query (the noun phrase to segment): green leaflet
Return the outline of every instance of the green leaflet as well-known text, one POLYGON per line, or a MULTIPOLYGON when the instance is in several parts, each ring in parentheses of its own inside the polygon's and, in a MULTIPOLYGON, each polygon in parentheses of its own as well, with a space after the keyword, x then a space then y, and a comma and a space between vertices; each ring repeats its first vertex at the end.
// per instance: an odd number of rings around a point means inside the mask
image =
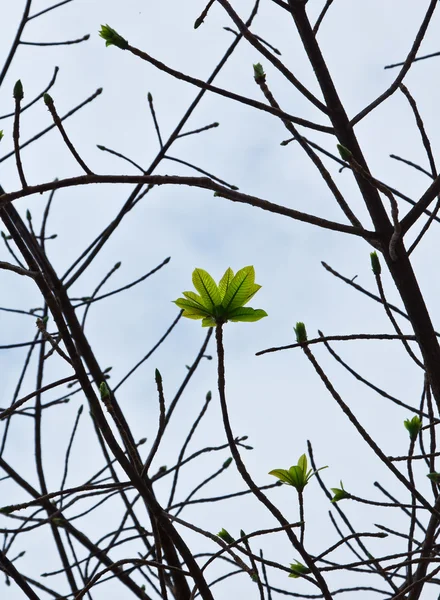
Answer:
POLYGON ((183 316, 192 319, 202 319, 202 327, 212 327, 229 321, 236 322, 254 322, 268 315, 265 311, 244 306, 255 294, 262 287, 254 282, 255 274, 253 266, 241 268, 234 276, 232 269, 228 267, 217 286, 211 275, 204 270, 198 268, 193 271, 192 280, 198 294, 192 291, 183 292, 184 297, 173 301, 179 308, 183 309, 183 316))
POLYGON ((192 281, 196 289, 199 293, 204 303, 205 307, 212 309, 216 306, 221 304, 221 296, 217 285, 209 273, 202 269, 195 269, 192 276, 192 281))
POLYGON ((255 293, 257 291, 254 286, 255 272, 253 266, 248 266, 238 271, 229 285, 222 303, 225 308, 229 311, 246 304, 255 293))

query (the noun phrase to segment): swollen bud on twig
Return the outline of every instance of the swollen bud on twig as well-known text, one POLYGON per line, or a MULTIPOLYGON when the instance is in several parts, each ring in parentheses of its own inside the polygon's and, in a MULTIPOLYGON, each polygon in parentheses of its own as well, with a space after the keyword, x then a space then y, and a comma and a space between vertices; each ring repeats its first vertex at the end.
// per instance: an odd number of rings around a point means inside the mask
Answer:
POLYGON ((47 93, 46 92, 43 96, 44 104, 45 102, 46 106, 50 106, 53 105, 53 100, 51 96, 47 93))
POLYGON ((161 385, 162 383, 162 377, 158 369, 155 369, 155 380, 157 385, 161 385))
POLYGON ((13 95, 14 99, 18 100, 22 100, 24 96, 22 82, 21 84, 21 80, 17 80, 17 81, 14 86, 13 91, 13 95))
POLYGON ((342 159, 349 162, 352 157, 352 153, 349 149, 344 146, 340 144, 337 144, 337 148, 342 159))
POLYGON ((225 469, 229 467, 233 459, 231 457, 227 459, 223 464, 223 468, 225 469))
POLYGON ((307 334, 305 326, 306 325, 302 322, 297 322, 296 327, 295 325, 294 329, 296 336, 297 343, 301 344, 307 341, 307 334))
POLYGON ((373 272, 377 276, 381 274, 381 267, 380 263, 379 258, 376 252, 375 251, 370 253, 371 265, 373 272))
POLYGON ((4 137, 4 133, 3 130, 0 130, 0 140, 4 137))
POLYGON ((114 29, 107 25, 101 25, 101 29, 99 33, 100 37, 102 37, 106 42, 106 47, 114 45, 124 50, 128 48, 128 41, 118 34, 114 29))
POLYGON ((440 485, 440 473, 434 472, 427 474, 427 477, 432 481, 438 485, 439 483, 440 485))
POLYGON ((261 64, 262 63, 257 63, 253 65, 254 73, 254 78, 257 84, 266 82, 266 76, 263 68, 261 64))
POLYGON ((211 401, 212 397, 212 392, 210 391, 208 391, 206 395, 206 401, 209 402, 211 401))

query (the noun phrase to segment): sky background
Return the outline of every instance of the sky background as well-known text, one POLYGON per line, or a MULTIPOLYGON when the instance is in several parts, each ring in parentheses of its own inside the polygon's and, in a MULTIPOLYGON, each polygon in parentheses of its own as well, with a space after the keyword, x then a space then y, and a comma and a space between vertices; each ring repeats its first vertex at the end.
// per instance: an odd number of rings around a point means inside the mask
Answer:
MULTIPOLYGON (((373 455, 324 388, 305 356, 297 349, 255 357, 257 351, 294 342, 294 323, 304 321, 311 338, 320 329, 326 334, 394 332, 382 308, 329 274, 321 265, 321 260, 375 293, 367 243, 359 238, 321 229, 212 195, 211 191, 163 185, 153 190, 128 214, 96 260, 71 289, 72 298, 87 296, 118 260, 123 263, 102 291, 110 291, 137 279, 171 256, 170 262, 155 275, 130 290, 91 306, 86 330, 101 367, 113 366, 110 382, 113 386, 151 349, 176 317, 177 307, 170 302, 192 287, 191 274, 195 267, 204 268, 218 280, 227 267, 254 265, 260 289, 250 306, 265 309, 269 316, 255 324, 228 324, 225 329, 227 396, 234 435, 247 435, 254 450, 243 455, 250 472, 259 485, 271 483, 270 469, 291 467, 312 442, 318 466, 328 465, 322 476, 329 487, 343 483, 355 496, 385 500, 372 483, 377 480, 406 502, 410 497, 373 455)), ((0 116, 13 112, 12 88, 20 77, 27 102, 41 92, 59 66, 57 82, 50 92, 62 116, 102 86, 104 93, 65 122, 67 133, 92 171, 102 174, 138 174, 130 164, 97 148, 97 143, 120 152, 147 168, 160 149, 146 98, 151 92, 163 139, 167 139, 199 90, 161 72, 131 54, 106 45, 97 32, 107 22, 131 43, 173 68, 206 80, 232 41, 230 20, 220 5, 214 5, 202 28, 192 28, 205 2, 76 0, 27 24, 22 40, 40 42, 76 39, 90 33, 87 43, 52 47, 20 46, 0 93, 0 116)), ((168 154, 189 162, 238 187, 245 193, 342 223, 347 221, 314 167, 296 144, 279 145, 291 136, 277 117, 207 93, 183 131, 219 122, 220 127, 176 141, 168 154)), ((398 72, 382 68, 405 59, 429 3, 400 0, 359 2, 335 0, 317 37, 349 117, 353 117, 389 86, 398 72)), ((430 183, 428 177, 388 157, 394 153, 429 168, 413 116, 405 97, 398 91, 356 127, 356 133, 373 175, 416 201, 430 183)), ((118 399, 137 438, 154 438, 158 409, 153 370, 161 370, 167 400, 172 399, 207 334, 198 322, 182 319, 165 344, 118 390, 118 399)), ((47 230, 59 236, 47 243, 48 255, 60 275, 118 212, 131 191, 131 186, 91 185, 56 192, 47 230)), ((320 346, 313 350, 340 394, 387 455, 405 455, 409 440, 402 421, 413 414, 388 402, 353 379, 320 346)), ((418 406, 423 378, 398 342, 354 342, 332 346, 362 375, 410 405, 418 406)), ((182 398, 154 465, 172 465, 208 390, 213 390, 213 402, 190 449, 225 443, 216 391, 216 360, 204 360, 182 398)), ((253 79, 253 63, 262 62, 270 89, 284 111, 328 126, 324 117, 244 40, 215 81, 219 87, 265 102, 253 79)), ((321 94, 291 20, 274 2, 263 0, 251 30, 278 48, 287 67, 319 98, 321 94)), ((274 525, 272 518, 250 497, 233 502, 193 506, 181 516, 214 533, 224 527, 234 535, 274 525)), ((23 166, 30 185, 82 174, 55 129, 22 151, 23 166)), ((44 459, 50 490, 59 489, 66 446, 82 396, 77 394, 68 405, 46 412, 44 459)), ((436 156, 440 93, 437 83, 437 59, 416 63, 404 81, 416 99, 436 156)), ((339 539, 328 518, 329 504, 313 480, 306 490, 307 547, 316 554, 339 539)), ((439 322, 438 278, 432 276, 438 244, 435 224, 411 258, 434 323, 439 322)), ((68 486, 78 485, 103 466, 85 410, 73 451, 68 486)), ((34 469, 31 419, 13 419, 5 458, 38 486, 34 469)), ((37 532, 18 538, 10 555, 28 550, 18 565, 31 577, 54 568, 52 542, 37 532)), ((27 310, 42 304, 32 280, 0 270, 0 306, 27 310)), ((374 522, 404 529, 406 521, 397 513, 347 503, 343 506, 359 531, 375 531, 374 522)), ((9 406, 27 348, 0 352, 0 406, 9 406)), ((31 340, 35 333, 35 318, 0 311, 0 344, 31 340)), ((372 225, 349 171, 323 159, 356 215, 368 229, 372 225)), ((3 160, 12 149, 12 120, 0 120, 5 136, 0 145, 0 183, 8 192, 21 188, 13 159, 3 160)), ((182 474, 179 500, 229 456, 228 451, 203 458, 182 474)), ((6 57, 24 6, 22 0, 1 7, 0 55, 6 57)), ((21 116, 21 140, 27 140, 53 122, 42 100, 21 116)), ((233 466, 199 496, 203 497, 245 489, 233 466)), ((282 535, 262 541, 267 557, 287 564, 297 558, 282 535)), ((212 588, 219 600, 231 593, 257 594, 248 577, 241 575, 212 588)), ((285 486, 269 494, 292 522, 298 519, 296 498, 285 486)), ((31 211, 34 223, 39 223, 48 194, 14 202, 20 212, 31 211)), ((111 504, 104 505, 88 525, 92 539, 98 539, 113 514, 111 504)), ((438 10, 420 50, 421 55, 438 51, 438 10)), ((337 140, 328 134, 302 129, 301 133, 335 154, 337 140)), ((154 174, 197 175, 195 171, 171 161, 162 161, 154 174)), ((48 363, 46 383, 70 373, 56 356, 48 363)), ((28 500, 20 489, 5 483, 1 504, 28 500)), ((311 590, 307 584, 280 576, 276 583, 290 591, 311 590)), ((393 538, 370 544, 375 552, 403 548, 393 538)), ((402 306, 387 272, 382 276, 388 300, 402 306)), ((103 586, 93 597, 120 598, 121 588, 103 586)), ((244 20, 248 17, 253 2, 232 2, 244 20)), ((310 0, 307 9, 313 23, 324 3, 310 0)), ((21 395, 35 390, 35 370, 25 380, 21 395)), ((5 597, 17 600, 23 595, 0 581, 5 597)), ((53 4, 34 0, 31 15, 53 4)), ((332 589, 350 581, 333 576, 328 578, 332 589)), ((423 467, 419 475, 420 490, 428 489, 423 467)), ((0 260, 11 260, 5 248, 0 248, 0 260)), ((398 203, 402 216, 410 206, 402 201, 398 203)), ((168 482, 157 491, 167 498, 168 482)), ((212 341, 208 353, 216 357, 212 341)))

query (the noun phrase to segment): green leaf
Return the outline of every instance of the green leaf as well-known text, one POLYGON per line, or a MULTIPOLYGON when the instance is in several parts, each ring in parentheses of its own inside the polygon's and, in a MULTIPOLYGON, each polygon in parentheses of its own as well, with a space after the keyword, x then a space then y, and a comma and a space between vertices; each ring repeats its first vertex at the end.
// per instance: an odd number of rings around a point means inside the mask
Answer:
POLYGON ((254 322, 268 316, 265 310, 259 309, 255 309, 248 307, 238 307, 232 311, 227 313, 227 317, 229 321, 236 322, 254 322))
POLYGON ((304 565, 301 563, 297 561, 294 562, 296 563, 290 564, 291 574, 290 572, 289 577, 294 578, 299 578, 301 575, 310 573, 310 569, 309 569, 304 565))
POLYGON ((342 481, 340 481, 341 488, 330 488, 334 495, 332 499, 331 500, 332 503, 335 503, 341 500, 350 498, 350 494, 344 489, 342 481))
POLYGON ((189 300, 197 307, 201 309, 208 310, 209 310, 209 307, 205 305, 201 296, 191 291, 186 291, 188 292, 183 292, 183 295, 189 300))
POLYGON ((252 296, 255 293, 254 288, 255 271, 253 266, 247 266, 238 271, 230 283, 223 299, 222 304, 227 310, 229 312, 236 308, 243 306, 252 296))
POLYGON ((270 475, 272 475, 276 477, 281 481, 288 484, 289 485, 293 485, 289 471, 282 469, 274 469, 269 472, 270 475))
POLYGON ((206 308, 213 310, 215 306, 221 305, 221 296, 217 285, 209 273, 205 270, 196 268, 193 273, 192 277, 192 281, 196 289, 200 295, 206 308))
POLYGON ((234 274, 231 268, 228 268, 221 279, 218 286, 221 298, 222 302, 229 286, 234 277, 234 274))
POLYGON ((217 323, 215 318, 211 316, 203 318, 202 323, 202 327, 215 327, 217 323))

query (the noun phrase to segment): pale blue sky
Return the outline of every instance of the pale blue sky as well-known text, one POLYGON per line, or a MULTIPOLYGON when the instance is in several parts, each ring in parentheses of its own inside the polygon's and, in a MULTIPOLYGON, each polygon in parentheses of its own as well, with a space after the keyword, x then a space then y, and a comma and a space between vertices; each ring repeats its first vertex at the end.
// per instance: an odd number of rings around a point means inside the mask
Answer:
MULTIPOLYGON (((128 216, 72 292, 75 297, 87 295, 117 260, 123 265, 106 286, 105 292, 136 279, 170 256, 171 262, 152 278, 123 295, 110 298, 91 308, 87 330, 101 366, 113 366, 111 383, 117 382, 155 343, 176 316, 175 298, 191 287, 191 270, 201 266, 218 279, 229 265, 235 270, 253 263, 257 282, 263 286, 250 305, 267 310, 269 317, 256 324, 228 324, 225 333, 228 401, 235 435, 247 434, 254 451, 245 454, 246 463, 258 484, 270 483, 269 469, 294 465, 311 439, 319 465, 330 465, 323 475, 328 485, 337 486, 341 478, 353 494, 382 500, 371 483, 377 478, 408 499, 355 433, 298 350, 256 357, 260 349, 293 343, 295 321, 304 321, 311 336, 320 328, 327 334, 393 331, 380 307, 333 278, 321 267, 321 260, 375 292, 369 261, 370 246, 358 238, 324 230, 219 198, 196 188, 163 186, 152 191, 128 216)), ((233 38, 222 27, 232 25, 221 7, 216 5, 200 29, 192 27, 205 2, 76 0, 28 24, 22 39, 29 41, 57 41, 92 34, 88 43, 47 48, 21 46, 0 93, 0 114, 13 111, 12 87, 20 77, 27 100, 39 93, 51 78, 55 64, 60 67, 57 84, 50 92, 61 115, 103 86, 103 95, 65 122, 66 130, 87 163, 96 173, 137 173, 129 164, 95 148, 101 143, 148 167, 159 149, 147 103, 147 93, 151 91, 163 137, 167 138, 198 91, 188 84, 176 81, 131 54, 106 47, 97 30, 106 22, 136 46, 176 69, 206 79, 233 38)), ((316 171, 296 145, 280 146, 290 136, 276 117, 208 94, 185 127, 186 131, 218 121, 221 127, 177 141, 170 152, 239 187, 243 192, 344 223, 345 218, 316 171)), ((382 69, 385 64, 404 60, 428 3, 403 0, 335 1, 318 37, 348 114, 352 117, 389 86, 398 71, 382 69)), ((427 166, 415 121, 404 97, 398 92, 355 129, 374 175, 416 200, 430 183, 427 178, 388 157, 391 152, 427 166)), ((128 186, 86 186, 57 192, 47 231, 59 236, 48 244, 50 258, 61 273, 116 214, 132 189, 128 186)), ((154 368, 161 369, 167 399, 172 397, 207 332, 196 321, 182 321, 169 340, 119 391, 118 396, 137 438, 154 436, 157 419, 154 368)), ((401 422, 411 414, 388 404, 353 380, 320 348, 315 351, 339 392, 387 454, 405 454, 408 438, 401 422)), ((409 404, 418 404, 423 379, 396 342, 356 342, 336 348, 355 369, 409 404)), ((158 455, 157 466, 171 463, 208 390, 214 393, 213 402, 193 449, 224 442, 216 394, 216 363, 205 360, 188 389, 158 455)), ((216 81, 217 85, 265 102, 253 80, 252 64, 261 61, 266 70, 268 84, 285 112, 328 125, 320 114, 244 40, 216 81)), ((288 15, 266 0, 252 30, 276 46, 295 75, 319 96, 318 88, 288 15)), ((25 171, 31 185, 81 173, 55 130, 21 153, 25 171)), ((249 500, 188 510, 187 516, 214 533, 223 527, 235 533, 274 524, 257 503, 249 500)), ((440 92, 437 84, 438 58, 416 64, 405 81, 417 101, 428 132, 437 133, 440 92)), ((76 395, 68 407, 46 416, 53 440, 44 451, 52 489, 59 487, 61 469, 57 453, 63 454, 81 397, 76 395)), ((328 504, 314 482, 307 491, 308 548, 317 553, 338 539, 327 517, 328 504)), ((412 258, 434 320, 438 319, 438 283, 431 275, 437 234, 435 226, 412 258)), ((27 309, 40 303, 32 282, 1 270, 1 306, 27 309)), ((84 413, 69 485, 78 484, 98 467, 101 455, 87 449, 90 427, 84 413)), ((14 425, 7 456, 15 466, 34 472, 29 423, 14 425)), ((31 339, 36 331, 33 318, 0 313, 0 344, 31 339)), ((1 406, 8 405, 25 351, 0 352, 1 406)), ((331 161, 325 161, 355 213, 370 228, 368 216, 347 169, 339 175, 331 161)), ((24 4, 21 0, 0 8, 2 30, 0 54, 5 57, 24 4)), ((43 102, 23 114, 20 136, 24 141, 52 122, 43 102)), ((358 506, 344 507, 360 529, 371 531, 389 515, 358 506)), ((201 496, 245 488, 232 468, 201 496)), ((286 564, 296 558, 283 537, 266 542, 267 553, 286 564)), ((30 548, 21 563, 35 576, 47 568, 47 555, 30 548)), ((0 182, 8 192, 20 188, 14 161, 1 162, 0 182)), ((295 499, 286 487, 271 495, 293 521, 298 518, 295 499)), ((48 197, 35 196, 15 203, 20 212, 29 208, 37 223, 48 197)), ((438 11, 420 53, 438 52, 438 11)), ((335 153, 337 140, 326 134, 301 131, 312 140, 335 153)), ((192 175, 196 172, 166 160, 155 173, 192 175)), ((0 121, 6 135, 0 145, 0 158, 12 149, 12 121, 0 121)), ((218 468, 228 452, 202 462, 204 475, 218 468)), ((182 494, 201 478, 193 469, 182 482, 182 494)), ((223 600, 237 584, 228 582, 216 588, 216 598, 223 600)), ((383 274, 389 300, 400 304, 389 277, 383 274)), ((301 583, 281 577, 278 584, 293 590, 305 589, 301 583)), ((249 580, 240 577, 240 594, 256 594, 249 580)), ((252 1, 232 3, 244 18, 249 13, 252 1)), ((60 377, 60 361, 54 358, 47 377, 60 377)), ((316 16, 324 2, 310 0, 309 13, 316 16)), ((5 587, 8 600, 20 600, 21 594, 5 587)), ((24 499, 15 489, 7 503, 24 499)), ((36 1, 34 13, 51 3, 36 1)), ((117 588, 106 600, 121 597, 117 588)), ((0 260, 10 260, 2 246, 0 260)), ((33 390, 33 375, 24 392, 33 390)), ((19 537, 17 553, 26 547, 19 537)), ((109 517, 104 504, 103 523, 109 517)), ((432 137, 434 153, 439 143, 432 137)))

